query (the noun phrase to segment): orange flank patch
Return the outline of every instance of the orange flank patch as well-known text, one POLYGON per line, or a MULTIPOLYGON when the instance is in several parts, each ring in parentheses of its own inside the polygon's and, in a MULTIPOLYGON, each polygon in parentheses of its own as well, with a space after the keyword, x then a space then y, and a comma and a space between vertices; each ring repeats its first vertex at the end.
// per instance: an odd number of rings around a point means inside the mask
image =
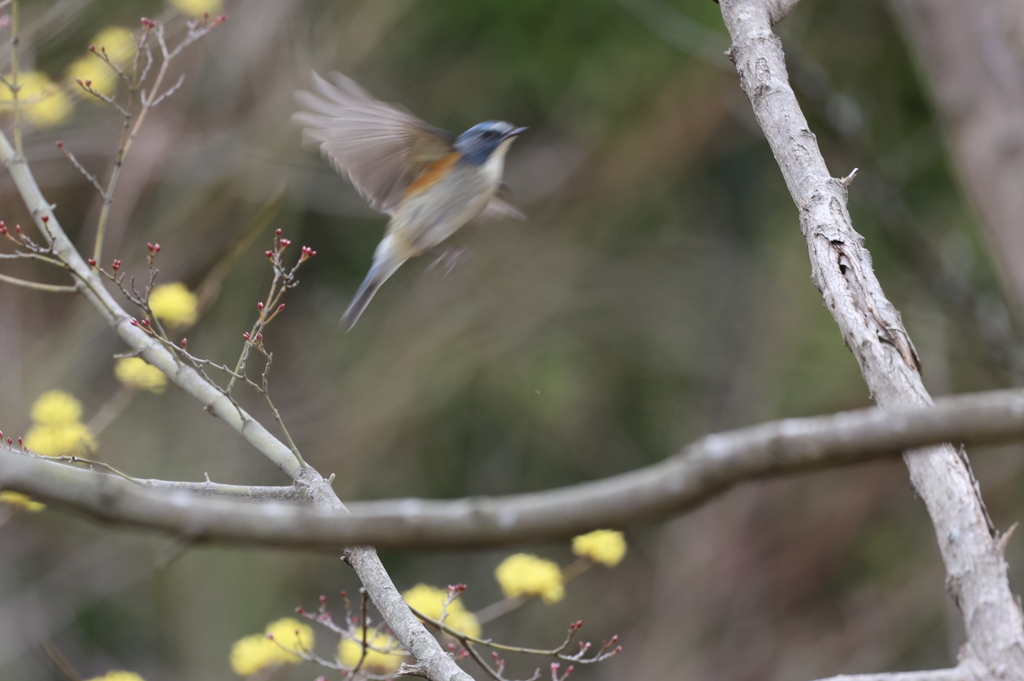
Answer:
POLYGON ((418 193, 432 186, 447 174, 455 163, 461 158, 460 152, 452 152, 437 160, 428 164, 424 170, 407 188, 405 194, 407 196, 418 193))

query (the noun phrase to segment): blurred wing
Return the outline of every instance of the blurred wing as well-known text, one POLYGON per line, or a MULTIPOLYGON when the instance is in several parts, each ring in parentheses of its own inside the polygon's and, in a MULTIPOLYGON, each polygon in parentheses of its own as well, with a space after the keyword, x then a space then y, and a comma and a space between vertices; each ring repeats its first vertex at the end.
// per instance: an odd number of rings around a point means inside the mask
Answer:
POLYGON ((509 219, 526 220, 527 218, 525 214, 512 204, 496 196, 491 198, 487 205, 477 219, 484 220, 492 220, 509 219))
POLYGON ((435 128, 396 106, 375 99, 351 79, 337 72, 331 74, 332 84, 314 72, 313 77, 316 92, 300 91, 295 93, 296 100, 306 109, 293 115, 293 121, 303 127, 303 141, 316 141, 337 172, 350 181, 373 208, 390 214, 409 184, 432 162, 453 151, 451 136, 445 131, 435 128))
POLYGON ((486 220, 499 220, 506 219, 527 220, 526 215, 510 202, 511 192, 506 184, 502 183, 499 187, 496 193, 489 201, 482 212, 477 219, 486 220))

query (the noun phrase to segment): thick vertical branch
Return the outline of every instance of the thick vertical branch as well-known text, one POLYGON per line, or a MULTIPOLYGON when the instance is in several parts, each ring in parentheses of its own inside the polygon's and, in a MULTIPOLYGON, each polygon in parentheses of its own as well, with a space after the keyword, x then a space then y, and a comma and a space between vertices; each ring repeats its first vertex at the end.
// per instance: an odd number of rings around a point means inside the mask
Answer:
MULTIPOLYGON (((920 377, 916 354, 898 313, 885 296, 873 272, 871 258, 847 211, 847 189, 850 179, 832 178, 789 84, 781 43, 770 27, 781 18, 778 3, 767 0, 721 0, 723 16, 733 41, 730 53, 758 121, 772 149, 797 208, 812 267, 812 278, 838 325, 845 343, 856 357, 873 398, 882 407, 891 408, 932 403, 920 377)), ((948 444, 909 452, 904 456, 913 485, 925 503, 934 526, 947 574, 947 589, 963 613, 970 651, 995 678, 1024 678, 1024 616, 1010 591, 1001 545, 990 530, 988 519, 966 458, 948 444)))

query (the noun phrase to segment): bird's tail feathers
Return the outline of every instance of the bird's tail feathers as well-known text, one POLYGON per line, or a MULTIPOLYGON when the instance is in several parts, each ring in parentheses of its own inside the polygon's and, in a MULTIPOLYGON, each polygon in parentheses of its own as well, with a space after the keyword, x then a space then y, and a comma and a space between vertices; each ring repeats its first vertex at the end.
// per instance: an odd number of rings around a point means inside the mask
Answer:
POLYGON ((371 300, 383 283, 399 268, 403 261, 394 262, 393 260, 388 259, 374 263, 358 289, 349 306, 340 319, 340 324, 347 331, 352 329, 371 300))

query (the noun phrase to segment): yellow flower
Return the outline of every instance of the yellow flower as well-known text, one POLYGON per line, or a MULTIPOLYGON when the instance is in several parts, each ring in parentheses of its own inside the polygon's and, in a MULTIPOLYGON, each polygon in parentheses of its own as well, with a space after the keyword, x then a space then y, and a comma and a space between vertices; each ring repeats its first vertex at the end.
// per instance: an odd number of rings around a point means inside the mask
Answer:
POLYGON ((36 423, 50 425, 62 425, 76 423, 80 420, 82 413, 81 403, 69 393, 59 390, 52 390, 41 395, 32 406, 31 417, 36 423))
POLYGON ((311 650, 314 644, 314 633, 311 627, 292 618, 283 618, 268 625, 264 632, 276 642, 275 647, 279 648, 283 661, 291 663, 297 663, 302 660, 290 651, 302 652, 311 650))
POLYGON ((123 671, 111 671, 104 675, 88 680, 91 681, 144 681, 143 677, 133 672, 123 671))
POLYGON ((279 653, 283 651, 263 634, 252 634, 237 641, 233 644, 229 659, 232 670, 239 676, 248 677, 265 668, 281 664, 279 653))
POLYGON ((26 495, 17 492, 9 491, 0 491, 0 504, 5 504, 14 508, 28 511, 34 513, 42 511, 46 508, 45 504, 36 501, 26 495))
POLYGON ((186 327, 194 324, 198 316, 198 301, 195 295, 189 291, 183 283, 175 282, 157 286, 150 292, 149 304, 155 316, 162 322, 171 327, 186 327))
POLYGON ((611 530, 597 530, 589 533, 574 537, 572 541, 572 550, 574 554, 586 558, 595 563, 599 563, 609 567, 613 567, 622 561, 627 551, 627 546, 622 532, 611 530))
POLYGON ((120 382, 130 388, 146 390, 156 394, 162 393, 165 389, 167 384, 167 378, 163 372, 138 357, 121 358, 115 365, 115 375, 120 382))
POLYGON ((43 393, 33 405, 31 413, 34 423, 25 437, 24 444, 26 448, 38 454, 49 456, 84 455, 94 451, 97 446, 96 437, 80 420, 82 413, 81 403, 68 393, 58 390, 43 393))
MULTIPOLYGON (((109 26, 97 33, 90 42, 98 51, 102 48, 110 61, 121 67, 125 67, 131 63, 137 50, 137 45, 134 37, 130 29, 119 26, 109 26)), ((95 56, 94 60, 99 61, 95 56)))
POLYGON ((338 650, 338 657, 343 665, 350 668, 354 668, 362 662, 360 668, 379 675, 389 675, 400 667, 405 653, 392 637, 375 629, 367 631, 367 648, 363 659, 362 630, 357 631, 358 641, 350 640, 346 638, 341 640, 338 650), (380 652, 393 650, 395 652, 380 652))
POLYGON ((230 663, 233 671, 240 676, 247 677, 264 668, 301 662, 301 658, 289 651, 300 651, 311 650, 314 644, 314 634, 312 628, 292 618, 285 618, 269 624, 263 634, 252 634, 235 642, 230 653, 230 663))
POLYGON ((24 439, 24 446, 34 453, 46 456, 70 456, 75 455, 84 456, 96 450, 98 444, 94 435, 85 424, 78 422, 55 424, 36 423, 29 430, 24 439))
MULTIPOLYGON (((18 74, 18 100, 25 120, 38 128, 52 127, 61 124, 71 117, 73 110, 72 100, 61 86, 52 82, 45 73, 37 71, 25 71, 18 74)), ((7 86, 0 86, 0 111, 13 111, 13 94, 7 86)), ((7 81, 12 83, 13 75, 7 74, 7 81)))
POLYGON ((170 0, 171 4, 183 13, 196 18, 200 18, 205 14, 215 15, 220 13, 222 9, 222 5, 221 0, 170 0))
POLYGON ((556 563, 534 555, 520 553, 508 557, 496 568, 495 576, 505 595, 509 597, 523 596, 542 597, 545 603, 553 603, 563 599, 564 591, 561 571, 556 563))
MULTIPOLYGON (((410 606, 431 619, 440 620, 442 615, 442 607, 448 598, 448 591, 432 587, 425 584, 418 584, 404 593, 403 597, 410 606)), ((446 625, 459 632, 477 639, 481 634, 481 627, 475 616, 466 610, 460 598, 456 598, 446 609, 447 615, 444 621, 446 625)))
MULTIPOLYGON (((88 81, 89 87, 105 95, 112 96, 116 91, 120 77, 114 70, 98 56, 89 54, 81 57, 73 62, 66 70, 66 80, 69 86, 76 87, 76 80, 88 81)), ((111 26, 102 30, 94 36, 90 44, 95 46, 97 53, 103 50, 110 61, 123 69, 131 63, 137 49, 135 39, 129 29, 117 26, 111 26)))
MULTIPOLYGON (((110 66, 97 57, 91 55, 87 55, 77 59, 69 65, 66 71, 66 81, 73 91, 82 92, 78 87, 76 81, 80 80, 89 87, 96 91, 111 97, 116 91, 120 77, 110 66)), ((97 102, 102 101, 94 97, 86 95, 90 100, 97 102)))

